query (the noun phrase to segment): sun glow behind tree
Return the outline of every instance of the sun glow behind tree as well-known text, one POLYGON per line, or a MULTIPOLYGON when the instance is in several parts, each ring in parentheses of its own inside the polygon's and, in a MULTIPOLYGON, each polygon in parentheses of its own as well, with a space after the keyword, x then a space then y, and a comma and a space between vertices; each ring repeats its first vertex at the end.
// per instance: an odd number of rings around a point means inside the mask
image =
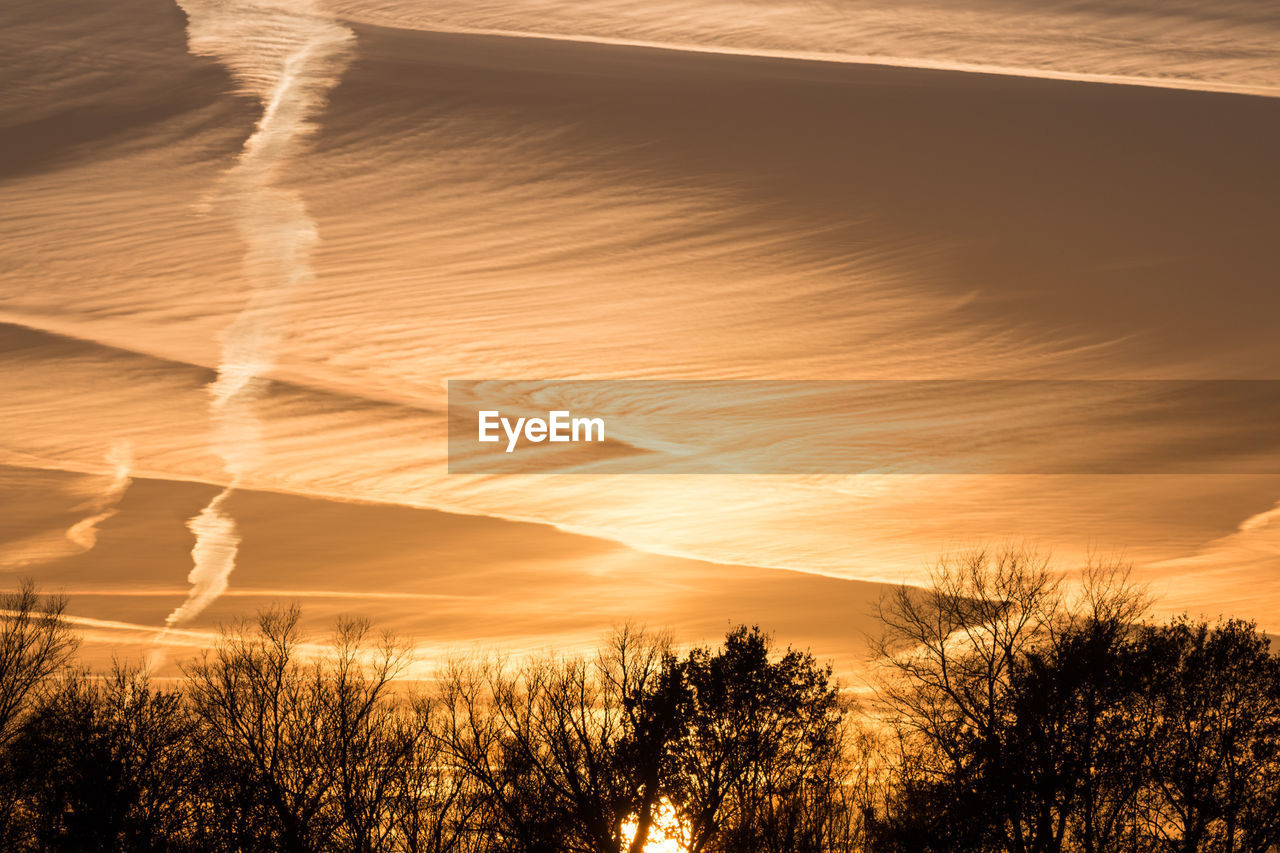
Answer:
MULTIPOLYGON (((685 832, 673 805, 664 798, 660 803, 643 849, 644 853, 686 853, 685 832)), ((628 846, 634 841, 638 828, 638 823, 634 815, 622 824, 623 837, 628 846)))

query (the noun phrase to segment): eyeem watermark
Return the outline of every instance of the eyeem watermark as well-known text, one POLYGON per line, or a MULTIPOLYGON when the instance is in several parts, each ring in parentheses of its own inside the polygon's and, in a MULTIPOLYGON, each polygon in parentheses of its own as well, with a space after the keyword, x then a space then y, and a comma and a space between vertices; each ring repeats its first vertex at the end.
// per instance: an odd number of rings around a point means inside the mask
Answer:
POLYGON ((506 445, 505 452, 510 453, 514 451, 521 438, 532 443, 547 441, 555 443, 604 441, 605 421, 599 417, 575 417, 567 410, 550 411, 546 419, 539 417, 517 417, 513 419, 503 416, 497 409, 478 412, 478 441, 484 443, 501 442, 505 435, 506 445))
POLYGON ((1280 475, 1280 380, 648 380, 450 380, 448 471, 481 474, 1081 474, 1187 474, 1280 475))

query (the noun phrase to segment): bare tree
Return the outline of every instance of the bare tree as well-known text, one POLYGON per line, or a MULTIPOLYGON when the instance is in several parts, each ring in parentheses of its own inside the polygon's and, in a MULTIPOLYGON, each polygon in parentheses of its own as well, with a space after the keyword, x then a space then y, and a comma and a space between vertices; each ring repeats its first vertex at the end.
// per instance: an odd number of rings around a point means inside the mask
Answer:
POLYGON ((1148 703, 1136 701, 1152 674, 1139 665, 1131 640, 1152 603, 1145 590, 1131 583, 1129 566, 1118 563, 1094 562, 1084 570, 1078 599, 1070 604, 1062 621, 1050 625, 1051 639, 1048 647, 1033 653, 1019 666, 1017 693, 1022 697, 1016 729, 1021 739, 1040 742, 1037 753, 1048 760, 1023 763, 1034 774, 1041 773, 1040 791, 1056 789, 1048 806, 1077 849, 1089 853, 1114 849, 1126 841, 1133 843, 1132 829, 1137 801, 1146 777, 1147 758, 1153 741, 1155 720, 1148 703))
POLYGON ((32 581, 24 580, 16 592, 0 595, 0 748, 10 742, 15 736, 23 716, 35 691, 44 681, 64 668, 78 647, 78 640, 64 617, 66 598, 40 595, 32 581))
POLYGON ((698 648, 679 659, 664 640, 623 628, 596 659, 544 658, 513 667, 498 662, 453 666, 442 681, 446 721, 438 734, 458 772, 478 780, 490 807, 476 824, 489 834, 494 850, 599 853, 640 853, 651 840, 661 814, 675 812, 684 835, 684 849, 701 853, 736 851, 800 853, 831 850, 836 838, 849 839, 845 712, 829 670, 805 653, 789 648, 774 655, 770 639, 756 628, 731 630, 720 649, 698 648))
POLYGON ((415 738, 413 755, 410 760, 398 763, 398 774, 393 787, 395 794, 394 814, 397 829, 394 848, 409 853, 471 853, 490 849, 483 817, 487 804, 484 790, 471 775, 457 771, 443 752, 440 732, 446 717, 439 702, 418 697, 410 703, 412 717, 398 725, 411 727, 415 738))
POLYGON ((940 561, 925 588, 898 587, 881 603, 879 614, 885 633, 872 644, 890 674, 879 685, 879 701, 906 738, 924 745, 934 773, 955 773, 969 759, 972 740, 990 740, 998 733, 1011 673, 1020 656, 1046 639, 1048 626, 1058 617, 1062 604, 1061 584, 1049 570, 1048 558, 1029 551, 1012 549, 993 553, 984 550, 940 561))
POLYGON ((899 735, 896 794, 905 833, 917 833, 941 850, 959 844, 970 848, 1057 853, 1074 837, 1085 850, 1107 849, 1122 828, 1122 818, 1130 813, 1143 773, 1128 760, 1142 754, 1125 701, 1133 685, 1120 676, 1133 623, 1146 610, 1146 597, 1128 583, 1124 567, 1102 565, 1087 569, 1079 595, 1071 598, 1043 555, 1016 549, 992 553, 983 551, 940 563, 925 590, 896 590, 881 610, 887 633, 878 645, 888 672, 878 691, 882 710, 899 735), (937 816, 953 807, 967 818, 962 823, 937 816))
POLYGON ((941 561, 927 588, 897 590, 883 602, 882 679, 859 727, 828 666, 793 648, 778 649, 760 628, 735 627, 720 645, 676 653, 666 638, 624 627, 593 657, 548 656, 517 663, 501 658, 448 665, 425 696, 408 688, 409 650, 361 620, 342 620, 324 643, 307 641, 296 608, 273 608, 229 630, 186 671, 181 688, 158 688, 144 673, 119 666, 107 677, 65 670, 75 645, 59 599, 43 599, 29 583, 7 599, 0 636, 6 736, 0 743, 0 849, 19 851, 208 851, 250 853, 642 853, 674 813, 683 848, 691 853, 919 853, 961 850, 971 853, 1269 853, 1280 845, 1280 659, 1254 625, 1238 621, 1145 623, 1148 601, 1121 565, 1092 565, 1078 584, 1063 583, 1041 555, 1014 549, 941 561))
POLYGON ((8 805, 10 816, 19 815, 25 831, 22 838, 9 838, 7 849, 102 851, 127 850, 142 853, 190 848, 196 835, 194 806, 199 800, 199 766, 193 737, 194 725, 179 692, 155 687, 144 671, 118 665, 105 678, 78 672, 61 681, 36 710, 8 749, 18 782, 8 805))
POLYGON ((364 621, 341 621, 331 644, 306 656, 297 607, 264 611, 255 626, 241 625, 226 634, 214 649, 186 668, 192 704, 202 723, 203 738, 227 784, 222 786, 239 818, 240 831, 277 849, 306 853, 335 849, 360 852, 392 849, 399 844, 404 825, 395 809, 409 801, 398 786, 414 777, 405 770, 421 758, 419 746, 426 736, 425 719, 392 694, 392 685, 407 664, 407 652, 390 638, 373 638, 364 621))
POLYGON ((315 692, 315 676, 300 656, 301 637, 298 608, 264 610, 257 620, 256 631, 245 623, 224 634, 216 647, 185 668, 192 704, 201 720, 203 741, 225 766, 237 795, 230 805, 282 850, 298 853, 323 850, 336 829, 333 813, 326 808, 335 782, 323 741, 324 711, 315 692))
POLYGON ((546 658, 511 667, 501 661, 451 667, 443 679, 442 702, 445 718, 437 734, 456 771, 474 778, 482 786, 490 805, 482 825, 497 850, 599 853, 640 852, 646 843, 660 802, 662 765, 668 741, 677 733, 679 683, 666 639, 627 628, 616 633, 606 650, 592 660, 546 658), (635 833, 627 839, 627 822, 634 821, 635 833))

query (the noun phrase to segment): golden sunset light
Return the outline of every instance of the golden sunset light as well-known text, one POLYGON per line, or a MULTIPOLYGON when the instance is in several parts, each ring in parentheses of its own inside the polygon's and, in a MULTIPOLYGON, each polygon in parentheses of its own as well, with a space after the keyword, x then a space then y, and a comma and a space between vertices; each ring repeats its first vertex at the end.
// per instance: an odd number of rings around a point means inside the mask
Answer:
POLYGON ((1280 16, 1272 0, 822 0, 8 0, 0 5, 0 633, 1 850, 420 853, 1086 853, 1280 850, 1280 303, 1280 16))

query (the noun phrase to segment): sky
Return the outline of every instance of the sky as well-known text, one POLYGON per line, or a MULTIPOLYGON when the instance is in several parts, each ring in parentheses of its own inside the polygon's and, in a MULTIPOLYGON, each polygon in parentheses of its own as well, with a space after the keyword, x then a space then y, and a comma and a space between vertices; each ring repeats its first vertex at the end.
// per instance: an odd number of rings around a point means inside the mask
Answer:
MULTIPOLYGON (((526 648, 591 642, 616 622, 634 617, 699 640, 746 619, 848 662, 857 657, 880 584, 919 581, 940 555, 991 542, 1032 543, 1070 572, 1091 559, 1127 559, 1168 611, 1243 615, 1277 631, 1280 477, 1263 465, 1217 474, 450 475, 445 412, 448 379, 755 379, 1276 379, 1275 278, 1280 175, 1272 164, 1280 117, 1280 16, 1266 3, 894 3, 417 3, 404 0, 126 0, 113 4, 18 1, 0 12, 6 55, 0 98, 0 396, 6 407, 0 442, 0 572, 66 590, 98 653, 198 647, 219 624, 279 598, 301 599, 318 624, 341 611, 371 612, 433 652, 480 642, 526 648)), ((821 399, 779 401, 779 414, 820 417, 821 399)), ((1084 409, 1072 428, 1101 434, 1105 420, 1084 409)))

